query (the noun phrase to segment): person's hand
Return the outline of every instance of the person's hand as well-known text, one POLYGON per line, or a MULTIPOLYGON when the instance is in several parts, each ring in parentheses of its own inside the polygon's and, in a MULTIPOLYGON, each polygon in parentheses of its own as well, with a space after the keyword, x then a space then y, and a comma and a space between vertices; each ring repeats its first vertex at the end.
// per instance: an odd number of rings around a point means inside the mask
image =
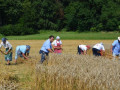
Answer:
POLYGON ((112 50, 110 50, 111 55, 112 54, 112 50))
POLYGON ((5 52, 5 55, 9 54, 7 53, 9 52, 5 52))
POLYGON ((57 48, 58 50, 62 48, 60 47, 57 48))
POLYGON ((25 59, 28 60, 30 58, 26 57, 25 59))

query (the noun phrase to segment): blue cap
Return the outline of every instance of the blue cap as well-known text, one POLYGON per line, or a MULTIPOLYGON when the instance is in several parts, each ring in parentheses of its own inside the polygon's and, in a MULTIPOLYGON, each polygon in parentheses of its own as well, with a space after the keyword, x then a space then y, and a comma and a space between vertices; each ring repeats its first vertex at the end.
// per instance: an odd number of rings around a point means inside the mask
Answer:
POLYGON ((5 42, 6 42, 7 39, 6 38, 2 38, 2 41, 5 42))
POLYGON ((26 48, 30 50, 31 47, 28 45, 26 45, 26 48))

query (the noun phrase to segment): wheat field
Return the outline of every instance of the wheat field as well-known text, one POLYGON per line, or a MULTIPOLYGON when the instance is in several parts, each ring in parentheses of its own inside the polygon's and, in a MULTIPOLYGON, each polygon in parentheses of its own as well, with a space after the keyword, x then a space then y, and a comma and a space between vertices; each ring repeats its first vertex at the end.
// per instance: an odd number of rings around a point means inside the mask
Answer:
POLYGON ((117 90, 120 88, 119 84, 120 80, 120 72, 119 67, 120 69, 120 64, 119 60, 113 61, 109 55, 109 50, 113 40, 63 40, 63 53, 62 55, 50 54, 48 60, 48 65, 46 60, 42 65, 38 63, 40 59, 39 51, 42 45, 45 40, 10 40, 9 42, 12 44, 13 48, 13 61, 12 61, 10 66, 6 66, 5 63, 4 59, 4 55, 0 54, 0 90, 51 90, 95 90, 93 89, 100 90, 113 90, 113 89, 117 90), (85 44, 93 46, 95 44, 100 42, 103 42, 106 49, 106 54, 102 57, 96 57, 92 56, 92 52, 90 49, 87 56, 81 55, 82 56, 76 55, 77 51, 77 46, 80 44, 85 44), (19 59, 18 61, 18 65, 14 65, 15 47, 18 45, 30 45, 31 49, 30 54, 31 58, 28 60, 19 59))

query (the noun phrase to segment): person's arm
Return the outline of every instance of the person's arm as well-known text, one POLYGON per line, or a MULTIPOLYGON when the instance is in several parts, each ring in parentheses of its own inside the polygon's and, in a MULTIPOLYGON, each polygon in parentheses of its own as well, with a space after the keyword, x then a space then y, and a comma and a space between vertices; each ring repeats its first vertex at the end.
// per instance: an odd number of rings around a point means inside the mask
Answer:
POLYGON ((111 48, 110 47, 110 52, 113 53, 113 47, 115 47, 118 41, 117 40, 113 42, 111 48))
POLYGON ((27 56, 29 56, 29 53, 27 53, 27 56))
POLYGON ((53 50, 54 49, 56 49, 55 44, 55 39, 52 43, 53 50))
POLYGON ((61 47, 55 47, 59 50, 60 49, 62 49, 62 45, 59 46, 61 47))
POLYGON ((100 50, 101 57, 102 56, 105 54, 105 50, 100 50))
POLYGON ((62 49, 62 43, 60 46, 60 49, 62 49))
POLYGON ((46 49, 50 52, 53 53, 53 50, 51 49, 46 49))
POLYGON ((87 50, 84 50, 83 53, 83 55, 86 55, 87 54, 87 50))
POLYGON ((11 50, 10 48, 5 54, 7 55, 11 50))
POLYGON ((22 53, 23 57, 26 59, 28 59, 28 57, 24 55, 26 54, 22 53))
POLYGON ((1 50, 1 49, 3 45, 1 42, 0 47, 0 52, 3 54, 7 54, 1 50))
POLYGON ((111 46, 110 51, 112 54, 113 50, 112 52, 113 46, 111 46))
POLYGON ((60 39, 60 49, 62 49, 62 43, 60 39))
POLYGON ((56 48, 54 44, 52 44, 53 49, 57 49, 57 46, 56 48))

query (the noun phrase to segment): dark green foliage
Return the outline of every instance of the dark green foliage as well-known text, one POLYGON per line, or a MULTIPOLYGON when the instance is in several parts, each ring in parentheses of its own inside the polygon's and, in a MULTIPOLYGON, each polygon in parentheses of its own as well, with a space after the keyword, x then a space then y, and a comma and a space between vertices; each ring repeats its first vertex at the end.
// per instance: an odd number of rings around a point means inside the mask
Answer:
POLYGON ((59 31, 64 29, 64 28, 68 31, 80 31, 78 32, 89 31, 95 32, 102 31, 113 31, 120 30, 120 0, 0 0, 0 33, 6 35, 21 35, 37 33, 38 31, 43 29, 46 30, 54 30, 59 31))
POLYGON ((6 25, 2 27, 0 27, 0 33, 7 36, 14 35, 26 35, 36 33, 35 30, 34 30, 31 28, 25 27, 19 24, 14 25, 8 24, 10 25, 6 25))

